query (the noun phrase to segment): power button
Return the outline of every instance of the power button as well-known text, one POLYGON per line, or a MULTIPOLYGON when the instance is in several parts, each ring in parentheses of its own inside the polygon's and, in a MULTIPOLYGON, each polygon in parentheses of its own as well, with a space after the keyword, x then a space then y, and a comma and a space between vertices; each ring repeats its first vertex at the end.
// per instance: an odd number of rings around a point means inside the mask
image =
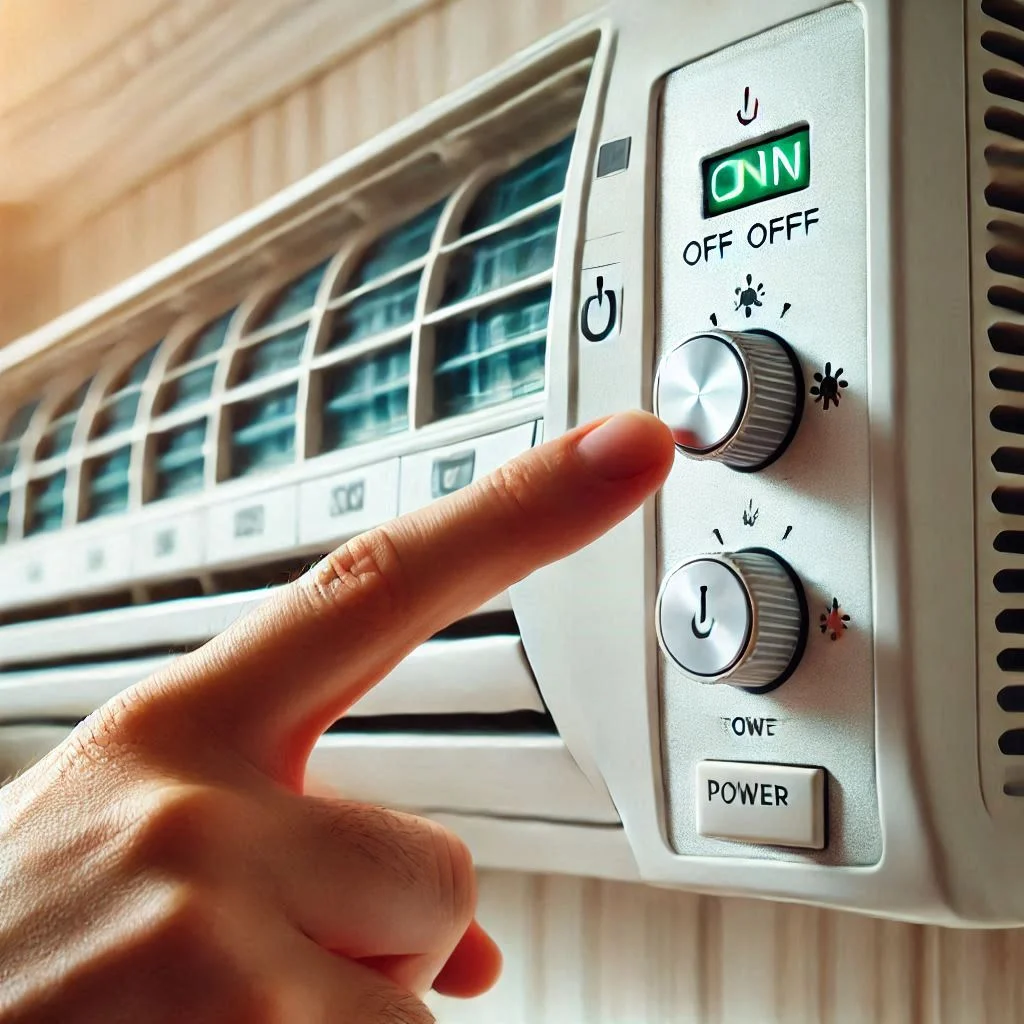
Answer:
POLYGON ((579 329, 581 336, 589 342, 602 342, 616 338, 620 330, 622 314, 622 269, 620 264, 608 264, 604 266, 582 270, 580 283, 579 329))
POLYGON ((747 646, 752 625, 752 610, 748 594, 738 574, 721 559, 699 558, 684 564, 671 576, 671 585, 663 592, 659 617, 663 641, 673 658, 690 674, 703 677, 715 677, 727 672, 739 661, 747 646))
POLYGON ((764 549, 749 549, 728 554, 696 557, 674 568, 664 580, 658 597, 657 618, 659 638, 665 651, 685 673, 699 680, 756 689, 778 685, 794 670, 806 641, 807 613, 803 589, 793 569, 777 555, 764 549))

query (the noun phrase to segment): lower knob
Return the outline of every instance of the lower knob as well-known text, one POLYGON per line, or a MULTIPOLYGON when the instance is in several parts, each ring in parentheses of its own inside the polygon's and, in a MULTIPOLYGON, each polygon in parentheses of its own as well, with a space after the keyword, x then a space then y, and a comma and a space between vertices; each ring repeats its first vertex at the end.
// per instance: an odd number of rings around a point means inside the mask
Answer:
POLYGON ((666 654, 689 676, 706 683, 724 683, 758 690, 774 687, 790 676, 804 650, 807 632, 807 606, 801 583, 792 568, 776 554, 758 548, 722 555, 696 557, 674 568, 663 582, 657 601, 658 638, 666 654))

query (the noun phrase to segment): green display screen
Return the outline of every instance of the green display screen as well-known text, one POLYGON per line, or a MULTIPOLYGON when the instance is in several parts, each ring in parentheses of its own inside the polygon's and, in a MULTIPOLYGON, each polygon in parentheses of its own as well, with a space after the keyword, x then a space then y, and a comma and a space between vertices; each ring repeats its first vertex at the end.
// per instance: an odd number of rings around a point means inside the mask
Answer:
POLYGON ((806 125, 785 134, 764 140, 757 144, 705 159, 702 163, 705 218, 809 187, 811 163, 809 129, 806 125))

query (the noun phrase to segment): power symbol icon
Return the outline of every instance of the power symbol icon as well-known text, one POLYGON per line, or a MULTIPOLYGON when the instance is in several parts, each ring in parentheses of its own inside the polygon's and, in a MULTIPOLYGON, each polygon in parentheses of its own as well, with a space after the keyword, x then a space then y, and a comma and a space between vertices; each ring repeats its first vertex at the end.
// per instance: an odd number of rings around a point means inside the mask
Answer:
POLYGON ((604 341, 611 336, 617 325, 618 319, 618 300, 615 288, 605 287, 605 275, 597 274, 594 293, 589 295, 583 303, 580 315, 580 329, 583 337, 592 342, 604 341))
POLYGON ((715 623, 714 617, 708 620, 707 613, 707 595, 708 587, 702 585, 700 588, 700 604, 699 621, 696 613, 694 614, 691 625, 693 635, 700 640, 707 639, 710 635, 715 623))

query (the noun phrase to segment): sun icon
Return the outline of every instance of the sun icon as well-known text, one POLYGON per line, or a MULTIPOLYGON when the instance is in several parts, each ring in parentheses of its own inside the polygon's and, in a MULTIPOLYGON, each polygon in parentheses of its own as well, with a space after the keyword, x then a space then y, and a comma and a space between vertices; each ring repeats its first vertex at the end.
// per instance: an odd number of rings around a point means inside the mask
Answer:
POLYGON ((735 288, 736 299, 735 311, 744 310, 745 315, 748 319, 752 314, 752 308, 762 306, 761 298, 765 295, 764 285, 760 282, 754 287, 752 275, 747 274, 745 278, 745 286, 735 288))
POLYGON ((841 390, 848 387, 848 382, 842 377, 843 369, 839 368, 833 374, 831 362, 825 362, 824 373, 818 372, 814 373, 814 379, 817 383, 813 386, 809 390, 815 401, 822 404, 823 411, 827 411, 832 404, 838 407, 841 396, 841 390))

